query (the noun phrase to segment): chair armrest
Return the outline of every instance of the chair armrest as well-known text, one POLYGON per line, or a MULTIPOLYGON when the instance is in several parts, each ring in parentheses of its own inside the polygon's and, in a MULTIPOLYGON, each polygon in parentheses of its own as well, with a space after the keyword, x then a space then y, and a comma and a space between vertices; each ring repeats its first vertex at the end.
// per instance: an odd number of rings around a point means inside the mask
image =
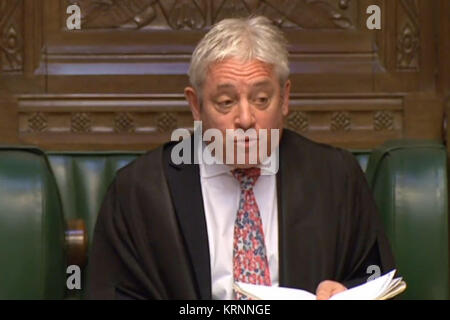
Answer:
POLYGON ((64 299, 66 276, 64 242, 64 234, 65 224, 57 187, 45 156, 39 149, 23 147, 0 147, 0 246, 2 250, 0 257, 0 299, 64 299))
POLYGON ((65 232, 65 239, 67 251, 67 265, 76 265, 81 268, 85 267, 87 261, 88 241, 88 237, 86 227, 84 220, 80 219, 73 219, 67 221, 67 228, 65 232))

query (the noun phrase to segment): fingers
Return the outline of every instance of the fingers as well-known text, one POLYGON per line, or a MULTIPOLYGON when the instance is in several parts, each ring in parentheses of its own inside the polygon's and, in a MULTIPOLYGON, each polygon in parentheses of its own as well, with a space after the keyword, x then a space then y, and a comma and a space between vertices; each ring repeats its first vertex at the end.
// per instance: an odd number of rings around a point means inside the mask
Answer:
POLYGON ((317 288, 316 293, 316 299, 319 300, 327 300, 337 293, 347 290, 347 288, 340 283, 335 281, 327 280, 321 282, 317 288))
POLYGON ((316 296, 316 299, 319 300, 328 300, 331 296, 331 292, 329 292, 325 290, 321 290, 316 296))

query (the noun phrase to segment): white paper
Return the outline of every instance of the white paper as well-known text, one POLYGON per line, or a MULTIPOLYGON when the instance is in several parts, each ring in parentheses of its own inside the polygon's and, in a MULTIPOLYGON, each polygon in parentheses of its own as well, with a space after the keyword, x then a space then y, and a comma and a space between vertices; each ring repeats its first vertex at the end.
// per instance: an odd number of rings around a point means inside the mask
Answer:
MULTIPOLYGON (((388 273, 371 281, 365 283, 359 286, 346 290, 331 297, 330 300, 373 300, 381 298, 402 282, 402 278, 401 277, 393 279, 396 272, 395 269, 388 273)), ((263 300, 316 300, 316 296, 308 291, 297 289, 281 287, 275 287, 251 284, 247 283, 238 282, 234 284, 235 289, 249 296, 263 300)), ((406 285, 403 282, 403 284, 406 289, 406 285)))
POLYGON ((239 288, 244 292, 246 292, 263 300, 315 300, 316 296, 304 290, 281 287, 275 287, 259 285, 237 282, 236 285, 239 288))

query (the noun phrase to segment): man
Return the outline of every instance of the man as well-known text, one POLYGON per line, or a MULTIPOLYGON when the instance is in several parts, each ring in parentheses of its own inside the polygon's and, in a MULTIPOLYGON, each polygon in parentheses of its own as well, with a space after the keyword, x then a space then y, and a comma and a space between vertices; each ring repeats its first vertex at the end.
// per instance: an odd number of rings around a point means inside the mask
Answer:
MULTIPOLYGON (((184 90, 194 119, 202 122, 202 130, 217 129, 225 136, 227 129, 257 132, 256 141, 271 146, 274 141, 279 155, 279 171, 269 170, 263 165, 264 157, 258 156, 256 164, 249 161, 251 145, 256 142, 246 138, 234 141, 233 153, 244 149, 245 159, 244 163, 177 163, 173 158, 174 141, 146 154, 119 171, 105 198, 96 226, 90 259, 89 292, 91 299, 129 298, 134 299, 225 299, 244 298, 233 291, 233 283, 237 281, 266 285, 300 288, 317 293, 318 299, 325 299, 352 286, 365 282, 369 276, 368 267, 374 265, 384 273, 394 268, 393 257, 371 194, 359 165, 349 152, 310 141, 282 127, 289 110, 290 81, 286 45, 282 33, 263 16, 244 19, 227 19, 220 22, 207 33, 193 53, 189 74, 191 85, 184 90), (261 139, 264 129, 268 130, 267 139, 261 139), (280 140, 272 132, 280 132, 280 140)), ((219 151, 213 155, 220 160, 231 153, 224 148, 221 156, 219 151)), ((274 149, 269 148, 268 157, 274 157, 274 149)), ((211 140, 198 146, 203 150, 211 140)))

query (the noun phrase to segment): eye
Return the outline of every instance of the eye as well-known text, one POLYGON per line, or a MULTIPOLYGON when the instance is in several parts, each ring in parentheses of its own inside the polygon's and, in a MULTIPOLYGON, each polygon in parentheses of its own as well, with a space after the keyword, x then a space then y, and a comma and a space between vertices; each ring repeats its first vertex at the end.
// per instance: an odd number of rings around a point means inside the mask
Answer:
POLYGON ((262 95, 261 96, 257 96, 253 101, 254 104, 259 107, 263 107, 267 105, 269 102, 269 97, 262 95))
POLYGON ((218 101, 217 104, 220 108, 227 109, 231 107, 235 104, 235 101, 227 98, 228 99, 223 99, 218 101))

